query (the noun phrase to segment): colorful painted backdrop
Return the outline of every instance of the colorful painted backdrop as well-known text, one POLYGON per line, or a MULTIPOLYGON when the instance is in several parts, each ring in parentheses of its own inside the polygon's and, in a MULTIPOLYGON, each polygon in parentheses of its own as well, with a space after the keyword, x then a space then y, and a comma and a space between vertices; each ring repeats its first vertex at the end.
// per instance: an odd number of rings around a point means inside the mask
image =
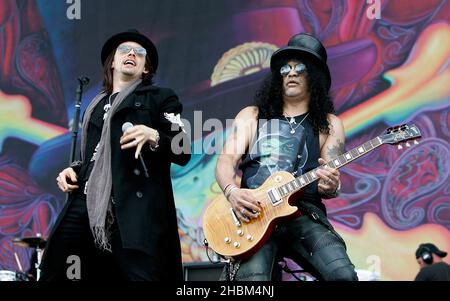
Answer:
MULTIPOLYGON (((75 91, 78 76, 83 75, 91 79, 82 101, 83 110, 101 85, 100 50, 103 42, 114 33, 134 27, 153 38, 161 55, 156 79, 157 85, 173 87, 184 104, 184 117, 193 123, 195 111, 201 111, 203 118, 231 119, 242 107, 252 103, 253 94, 267 72, 271 53, 285 44, 291 35, 305 31, 318 36, 327 47, 332 78, 332 93, 338 113, 345 125, 348 150, 382 133, 387 127, 404 123, 414 123, 422 130, 421 144, 399 150, 394 146, 384 146, 342 169, 343 192, 339 198, 326 201, 330 219, 347 242, 349 255, 359 270, 378 274, 382 280, 412 280, 419 269, 413 254, 421 242, 434 242, 442 249, 450 251, 450 116, 450 3, 444 0, 401 0, 379 1, 339 0, 333 1, 301 0, 261 1, 215 0, 168 1, 2 0, 0 4, 0 269, 17 270, 15 252, 24 266, 28 268, 30 251, 12 244, 12 238, 47 234, 63 205, 64 197, 55 186, 55 176, 68 164, 75 91)), ((203 152, 194 154, 187 167, 173 166, 172 172, 184 261, 206 261, 202 230, 202 214, 209 202, 221 192, 214 178, 214 169, 217 157, 206 152, 216 143, 211 134, 200 130, 191 132, 195 146, 203 152)))

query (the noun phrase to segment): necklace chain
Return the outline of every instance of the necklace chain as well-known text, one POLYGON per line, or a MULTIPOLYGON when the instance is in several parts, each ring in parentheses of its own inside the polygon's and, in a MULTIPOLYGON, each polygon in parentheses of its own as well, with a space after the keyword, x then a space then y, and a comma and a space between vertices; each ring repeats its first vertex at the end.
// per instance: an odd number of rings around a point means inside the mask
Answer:
POLYGON ((293 134, 295 133, 297 128, 302 124, 304 120, 308 117, 309 113, 309 111, 304 118, 299 122, 295 128, 293 126, 292 128, 292 123, 296 123, 294 117, 288 116, 286 117, 287 113, 286 115, 283 115, 286 120, 291 128, 291 129, 290 133, 293 134), (289 121, 287 117, 291 118, 290 119, 289 121))
POLYGON ((103 120, 105 120, 107 118, 109 109, 111 108, 111 98, 114 93, 113 93, 109 96, 108 101, 108 103, 104 105, 104 109, 103 107, 105 114, 104 112, 103 120))

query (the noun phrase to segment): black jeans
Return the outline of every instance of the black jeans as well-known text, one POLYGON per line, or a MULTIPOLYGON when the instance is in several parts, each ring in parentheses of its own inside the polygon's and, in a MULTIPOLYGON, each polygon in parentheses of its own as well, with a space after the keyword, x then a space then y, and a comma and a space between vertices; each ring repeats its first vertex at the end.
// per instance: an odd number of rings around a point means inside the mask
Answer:
MULTIPOLYGON (((345 242, 329 223, 324 214, 317 211, 312 215, 306 213, 291 221, 281 224, 276 227, 268 241, 249 259, 240 263, 238 270, 236 271, 234 280, 241 281, 269 281, 274 279, 274 272, 280 270, 275 266, 281 257, 288 257, 300 264, 300 266, 319 280, 330 281, 358 281, 354 266, 347 255, 345 242)), ((230 266, 225 266, 221 279, 229 279, 230 266)))
POLYGON ((120 233, 116 223, 112 227, 111 245, 112 252, 100 250, 95 246, 93 236, 89 226, 89 221, 87 212, 86 201, 80 197, 75 197, 70 204, 68 209, 58 227, 50 238, 47 249, 45 251, 44 261, 41 266, 42 270, 40 281, 56 281, 79 280, 77 279, 68 279, 67 272, 74 261, 67 262, 68 256, 75 255, 79 257, 81 275, 80 280, 156 280, 152 268, 154 260, 151 256, 141 251, 122 248, 120 233))

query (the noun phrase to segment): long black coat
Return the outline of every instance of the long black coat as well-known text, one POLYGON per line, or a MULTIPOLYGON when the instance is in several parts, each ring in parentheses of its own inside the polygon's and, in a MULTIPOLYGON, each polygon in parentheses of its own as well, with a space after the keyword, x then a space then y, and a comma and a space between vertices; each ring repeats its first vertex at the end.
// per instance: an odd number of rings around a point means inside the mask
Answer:
MULTIPOLYGON (((182 280, 181 250, 178 232, 176 212, 170 175, 171 162, 181 165, 187 164, 190 159, 190 142, 182 128, 177 126, 173 127, 173 117, 182 112, 182 106, 176 95, 171 89, 141 84, 122 102, 111 117, 111 150, 113 189, 112 194, 114 200, 116 216, 123 247, 142 251, 154 258, 154 269, 156 278, 163 279, 182 280), (150 145, 144 145, 141 153, 149 172, 149 178, 145 178, 141 162, 134 158, 135 148, 121 151, 119 138, 123 135, 122 126, 125 122, 130 122, 134 125, 145 125, 158 130, 160 136, 159 147, 154 151, 150 150, 150 145), (172 140, 177 141, 176 145, 188 152, 181 152, 171 147, 172 140)), ((68 202, 59 217, 52 232, 54 232, 70 204, 72 197, 68 202)), ((48 249, 51 244, 51 236, 49 242, 48 249)))
POLYGON ((172 139, 175 135, 187 144, 189 140, 179 126, 177 130, 171 130, 172 124, 170 116, 181 114, 182 106, 174 92, 170 89, 153 86, 138 86, 120 105, 111 117, 111 152, 113 183, 113 197, 115 202, 117 218, 124 248, 136 249, 144 251, 155 258, 155 265, 160 265, 163 271, 172 271, 172 278, 174 273, 181 273, 181 254, 174 200, 170 175, 170 167, 172 162, 181 165, 187 164, 190 159, 190 145, 182 145, 187 153, 175 154, 171 146, 172 139), (158 130, 160 137, 159 146, 155 152, 144 145, 142 155, 149 171, 150 178, 145 178, 140 162, 134 158, 135 148, 127 150, 121 150, 119 141, 122 134, 122 124, 129 121, 134 125, 145 125, 158 130))

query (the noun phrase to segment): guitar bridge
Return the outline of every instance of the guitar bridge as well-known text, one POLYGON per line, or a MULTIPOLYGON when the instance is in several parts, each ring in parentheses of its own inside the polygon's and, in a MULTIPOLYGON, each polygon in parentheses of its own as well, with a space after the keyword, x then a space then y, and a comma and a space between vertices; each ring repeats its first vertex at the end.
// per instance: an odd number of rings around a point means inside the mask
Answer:
POLYGON ((282 198, 277 189, 276 188, 272 188, 267 192, 271 201, 272 205, 275 206, 280 203, 281 203, 282 199, 282 198))

